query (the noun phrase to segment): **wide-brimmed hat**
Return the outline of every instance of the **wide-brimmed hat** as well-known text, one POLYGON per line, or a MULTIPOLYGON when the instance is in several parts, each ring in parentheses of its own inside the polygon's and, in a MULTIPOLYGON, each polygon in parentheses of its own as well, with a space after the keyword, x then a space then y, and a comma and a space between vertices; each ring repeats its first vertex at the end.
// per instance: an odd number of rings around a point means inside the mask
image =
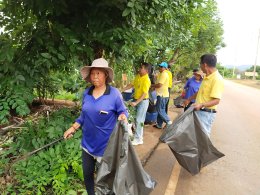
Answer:
POLYGON ((201 76, 202 79, 204 77, 204 73, 200 70, 196 70, 198 71, 193 71, 193 74, 196 74, 201 76))
POLYGON ((113 68, 108 67, 108 62, 103 58, 99 58, 97 59, 96 59, 92 62, 91 66, 86 66, 82 67, 80 71, 81 73, 82 78, 88 82, 90 82, 90 74, 89 76, 91 68, 100 68, 105 70, 109 73, 108 74, 107 82, 112 82, 114 78, 114 73, 112 69, 113 68))

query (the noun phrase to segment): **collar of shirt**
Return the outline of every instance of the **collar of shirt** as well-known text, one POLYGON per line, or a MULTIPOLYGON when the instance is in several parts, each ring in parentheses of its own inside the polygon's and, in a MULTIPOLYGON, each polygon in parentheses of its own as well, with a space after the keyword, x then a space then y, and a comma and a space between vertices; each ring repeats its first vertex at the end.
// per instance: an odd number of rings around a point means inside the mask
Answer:
POLYGON ((211 79, 209 78, 214 77, 214 74, 215 76, 218 72, 218 70, 215 71, 209 75, 204 77, 204 79, 211 79))
MULTIPOLYGON (((110 87, 107 83, 106 88, 106 89, 103 95, 109 95, 110 93, 110 87)), ((88 92, 88 95, 93 95, 94 86, 91 86, 88 92)))

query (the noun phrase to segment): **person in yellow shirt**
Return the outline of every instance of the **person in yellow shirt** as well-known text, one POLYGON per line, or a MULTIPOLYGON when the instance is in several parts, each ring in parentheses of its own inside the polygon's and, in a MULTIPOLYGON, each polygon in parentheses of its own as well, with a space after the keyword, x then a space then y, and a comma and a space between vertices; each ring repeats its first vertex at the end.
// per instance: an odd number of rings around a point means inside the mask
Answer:
POLYGON ((169 100, 169 89, 168 91, 169 85, 169 77, 167 72, 166 71, 168 64, 165 62, 161 62, 163 63, 159 64, 159 72, 156 83, 151 86, 156 89, 157 97, 156 105, 156 109, 158 113, 157 120, 157 124, 153 127, 160 129, 162 128, 163 122, 165 122, 167 126, 171 124, 172 124, 172 122, 166 112, 166 105, 169 100))
POLYGON ((202 130, 209 136, 210 136, 212 124, 215 118, 216 114, 216 110, 217 106, 220 102, 224 88, 224 80, 216 68, 217 60, 216 56, 212 54, 205 54, 201 56, 200 61, 200 66, 201 70, 207 75, 203 78, 199 91, 192 96, 187 99, 184 103, 184 105, 187 105, 192 99, 196 99, 194 105, 193 103, 193 107, 197 111, 195 112, 202 124, 203 129, 202 130))
POLYGON ((173 85, 172 76, 172 74, 171 69, 169 63, 168 65, 168 69, 167 67, 166 71, 169 77, 169 84, 168 88, 169 94, 169 99, 166 105, 166 110, 165 110, 167 114, 168 112, 168 107, 170 99, 170 92, 173 85))
POLYGON ((133 145, 138 145, 143 144, 143 128, 147 110, 148 109, 149 101, 149 89, 151 85, 151 83, 149 77, 148 72, 150 68, 150 64, 146 63, 142 63, 139 69, 139 74, 137 74, 133 82, 125 87, 123 90, 124 91, 133 87, 134 89, 134 99, 130 104, 131 106, 136 107, 136 112, 137 110, 136 117, 136 130, 135 134, 134 139, 132 142, 133 145))

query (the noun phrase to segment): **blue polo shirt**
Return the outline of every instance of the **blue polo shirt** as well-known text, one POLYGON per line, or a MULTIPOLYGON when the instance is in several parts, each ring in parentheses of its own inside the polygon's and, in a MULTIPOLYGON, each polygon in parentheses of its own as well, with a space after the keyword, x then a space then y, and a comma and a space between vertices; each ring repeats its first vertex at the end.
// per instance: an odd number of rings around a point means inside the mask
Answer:
MULTIPOLYGON (((197 92, 198 92, 199 89, 202 82, 202 81, 201 79, 198 83, 196 80, 194 76, 189 79, 188 80, 185 85, 184 88, 186 91, 186 93, 184 99, 187 99, 197 92)), ((190 102, 193 102, 194 104, 195 101, 195 99, 190 102)))
POLYGON ((93 92, 94 86, 88 88, 84 91, 82 105, 82 109, 80 117, 76 119, 76 122, 80 124, 82 128, 82 139, 81 146, 85 149, 91 154, 95 156, 103 156, 105 150, 109 139, 112 132, 116 124, 118 116, 123 113, 127 116, 128 114, 125 106, 123 101, 121 93, 115 88, 111 86, 107 85, 105 93, 103 95, 96 99, 92 96, 93 92))

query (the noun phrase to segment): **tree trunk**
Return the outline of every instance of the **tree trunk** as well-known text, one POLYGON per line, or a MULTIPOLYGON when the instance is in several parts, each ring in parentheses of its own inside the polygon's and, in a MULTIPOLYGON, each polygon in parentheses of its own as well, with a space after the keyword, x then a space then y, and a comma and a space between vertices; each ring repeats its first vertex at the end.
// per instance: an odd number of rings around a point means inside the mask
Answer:
POLYGON ((169 65, 173 65, 175 63, 179 56, 179 52, 180 50, 178 47, 174 52, 173 56, 171 58, 168 63, 169 65))

